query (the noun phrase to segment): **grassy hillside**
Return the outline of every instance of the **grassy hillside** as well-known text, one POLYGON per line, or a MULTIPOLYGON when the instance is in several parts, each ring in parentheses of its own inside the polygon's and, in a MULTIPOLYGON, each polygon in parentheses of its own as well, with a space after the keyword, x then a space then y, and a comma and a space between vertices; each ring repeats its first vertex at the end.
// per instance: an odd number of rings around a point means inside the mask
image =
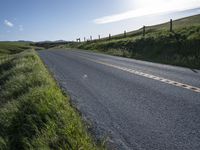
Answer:
POLYGON ((30 46, 29 43, 17 42, 0 42, 0 56, 4 55, 15 54, 27 49, 31 47, 30 46))
POLYGON ((33 43, 30 45, 35 46, 42 48, 40 47, 42 47, 46 49, 48 49, 54 47, 59 47, 61 45, 65 45, 71 42, 60 42, 54 41, 56 42, 43 42, 33 43))
POLYGON ((74 150, 83 149, 98 149, 93 142, 90 136, 87 132, 86 128, 79 115, 70 105, 69 97, 65 96, 52 78, 36 53, 32 50, 28 50, 17 53, 16 52, 23 50, 26 44, 22 46, 15 43, 9 43, 7 46, 4 42, 3 47, 0 43, 1 50, 7 54, 16 53, 11 55, 2 57, 0 63, 0 136, 0 149, 4 150, 15 149, 21 149, 19 150, 28 149, 70 149, 74 150))
MULTIPOLYGON (((194 16, 188 17, 176 20, 173 21, 173 29, 175 30, 189 27, 194 26, 199 26, 200 24, 200 15, 196 15, 194 16)), ((160 24, 152 26, 146 26, 146 32, 149 33, 149 32, 151 33, 157 31, 169 31, 170 25, 170 23, 168 22, 166 23, 160 24)), ((143 30, 141 27, 141 29, 133 31, 127 33, 127 37, 139 36, 142 35, 143 30)), ((120 35, 116 35, 111 38, 114 39, 124 38, 124 34, 118 34, 120 35)), ((101 39, 104 40, 108 40, 108 38, 103 38, 105 39, 101 39)))
POLYGON ((127 33, 125 38, 123 34, 114 36, 110 39, 106 38, 103 39, 79 43, 70 43, 65 46, 70 47, 97 51, 119 56, 127 57, 162 63, 182 66, 187 67, 200 69, 200 15, 195 16, 189 17, 177 20, 173 22, 173 32, 169 32, 169 23, 160 24, 160 25, 146 27, 146 33, 144 37, 142 33, 142 29, 135 31, 127 33))

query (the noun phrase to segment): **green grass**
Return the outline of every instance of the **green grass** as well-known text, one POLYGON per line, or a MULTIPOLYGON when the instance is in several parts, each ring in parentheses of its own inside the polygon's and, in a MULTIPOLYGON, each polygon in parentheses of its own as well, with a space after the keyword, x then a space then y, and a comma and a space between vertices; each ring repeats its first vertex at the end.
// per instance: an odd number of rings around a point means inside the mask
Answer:
POLYGON ((21 42, 0 42, 0 56, 4 55, 15 54, 27 49, 31 47, 30 46, 29 43, 21 42))
POLYGON ((189 17, 181 19, 174 21, 173 26, 173 32, 169 32, 169 23, 162 24, 148 27, 146 27, 146 35, 142 37, 142 29, 127 33, 126 39, 123 34, 114 36, 109 40, 105 38, 101 40, 96 40, 88 42, 76 43, 70 43, 65 46, 68 48, 76 48, 83 49, 92 50, 109 54, 113 55, 126 57, 161 63, 182 66, 196 69, 200 69, 200 15, 189 17))
POLYGON ((86 126, 77 112, 71 105, 68 96, 64 95, 54 80, 51 76, 34 50, 27 50, 17 53, 15 49, 16 44, 12 43, 3 47, 10 47, 4 51, 9 54, 12 53, 16 53, 2 58, 0 64, 0 128, 0 149, 4 150, 11 149, 21 149, 19 150, 28 149, 54 149, 91 150, 100 149, 95 144, 87 131, 86 126))

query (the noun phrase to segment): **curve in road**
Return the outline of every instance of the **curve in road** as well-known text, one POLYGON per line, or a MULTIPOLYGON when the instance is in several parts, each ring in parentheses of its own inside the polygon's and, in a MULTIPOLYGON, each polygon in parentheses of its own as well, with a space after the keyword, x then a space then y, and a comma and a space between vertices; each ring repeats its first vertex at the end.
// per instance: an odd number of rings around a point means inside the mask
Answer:
POLYGON ((136 149, 153 150, 157 149, 162 150, 192 150, 200 150, 200 89, 200 70, 191 70, 187 68, 177 67, 124 58, 105 55, 79 50, 69 50, 55 49, 40 51, 38 53, 45 63, 53 73, 56 79, 63 89, 67 91, 72 96, 72 102, 81 113, 86 120, 92 125, 91 132, 93 132, 98 139, 107 138, 110 149, 136 149))

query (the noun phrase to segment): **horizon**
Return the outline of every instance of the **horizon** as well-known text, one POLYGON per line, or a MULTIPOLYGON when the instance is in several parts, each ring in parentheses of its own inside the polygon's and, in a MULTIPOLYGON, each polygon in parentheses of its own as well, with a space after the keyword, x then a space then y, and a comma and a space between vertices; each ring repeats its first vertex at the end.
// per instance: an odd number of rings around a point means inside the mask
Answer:
POLYGON ((181 1, 170 0, 168 3, 163 0, 157 0, 153 2, 145 0, 124 0, 126 1, 118 0, 116 1, 112 0, 108 2, 104 0, 100 2, 87 0, 85 2, 60 0, 59 2, 45 0, 41 2, 39 0, 27 2, 28 1, 22 0, 17 3, 10 0, 4 1, 0 7, 1 11, 0 20, 0 41, 31 41, 35 42, 42 41, 57 41, 61 40, 68 41, 73 41, 77 38, 83 39, 84 37, 89 38, 90 35, 96 38, 100 35, 105 38, 108 34, 115 35, 122 33, 125 29, 128 32, 136 30, 142 27, 143 25, 150 26, 167 22, 171 19, 175 20, 191 16, 200 14, 200 0, 185 0, 181 1), (170 7, 172 4, 174 7, 170 7))
MULTIPOLYGON (((76 39, 70 40, 59 39, 53 40, 49 40, 37 41, 25 40, 21 39, 23 40, 16 40, 10 41, 12 40, 2 41, 0 39, 0 42, 31 42, 35 43, 40 42, 76 42, 76 39)), ((200 15, 200 14, 194 14, 196 15, 192 15, 184 17, 178 18, 172 21, 176 21, 190 17, 200 15)), ((161 22, 163 23, 148 25, 150 26, 146 25, 146 27, 148 27, 155 26, 164 24, 169 22, 169 21, 167 22, 161 22)), ((136 31, 142 29, 142 27, 134 30, 132 30, 127 32, 127 33, 130 32, 136 31)), ((118 33, 111 36, 116 36, 124 33, 122 32, 118 33)), ((98 36, 93 39, 94 40, 98 40, 99 37, 98 36)), ((109 37, 109 33, 107 36, 102 37, 100 38, 105 38, 109 37)), ((81 40, 82 41, 84 40, 84 36, 81 40)), ((90 40, 89 38, 88 36, 88 40, 90 40)))

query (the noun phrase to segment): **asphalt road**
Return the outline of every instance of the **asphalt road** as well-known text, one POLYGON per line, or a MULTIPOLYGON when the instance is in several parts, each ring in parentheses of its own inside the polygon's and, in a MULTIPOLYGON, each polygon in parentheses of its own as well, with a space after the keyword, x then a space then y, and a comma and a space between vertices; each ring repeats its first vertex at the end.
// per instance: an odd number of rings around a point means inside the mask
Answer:
POLYGON ((91 132, 99 139, 104 139, 108 140, 110 149, 163 150, 200 150, 200 70, 193 70, 185 68, 170 66, 124 58, 117 57, 77 50, 64 50, 58 49, 56 50, 47 50, 38 52, 40 56, 48 67, 53 73, 56 79, 64 90, 65 90, 72 96, 72 102, 92 127, 91 132))

